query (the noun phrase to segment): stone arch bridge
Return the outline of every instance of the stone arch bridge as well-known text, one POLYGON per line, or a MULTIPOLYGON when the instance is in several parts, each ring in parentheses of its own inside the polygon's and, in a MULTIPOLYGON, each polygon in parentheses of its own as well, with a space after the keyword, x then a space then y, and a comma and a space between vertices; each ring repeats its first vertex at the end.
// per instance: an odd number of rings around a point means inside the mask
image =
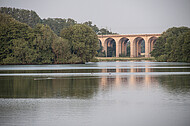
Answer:
POLYGON ((116 57, 119 57, 121 55, 127 55, 127 46, 129 43, 130 41, 130 57, 137 57, 141 55, 141 44, 144 40, 145 46, 145 57, 149 57, 151 56, 150 53, 153 49, 153 47, 155 43, 157 38, 160 37, 161 34, 135 34, 131 35, 98 35, 98 40, 99 38, 100 45, 102 45, 104 51, 105 51, 107 57, 107 51, 108 47, 114 46, 112 45, 115 44, 116 52, 116 57))

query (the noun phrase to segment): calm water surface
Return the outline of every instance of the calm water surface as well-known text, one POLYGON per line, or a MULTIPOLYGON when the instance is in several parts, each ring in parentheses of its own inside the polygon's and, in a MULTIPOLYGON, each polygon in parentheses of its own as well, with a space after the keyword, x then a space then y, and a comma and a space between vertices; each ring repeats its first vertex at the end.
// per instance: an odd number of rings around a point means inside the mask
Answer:
POLYGON ((0 66, 0 125, 5 126, 15 125, 22 126, 28 125, 73 126, 190 126, 190 64, 186 63, 147 62, 142 61, 140 62, 105 62, 70 65, 8 65, 0 66))

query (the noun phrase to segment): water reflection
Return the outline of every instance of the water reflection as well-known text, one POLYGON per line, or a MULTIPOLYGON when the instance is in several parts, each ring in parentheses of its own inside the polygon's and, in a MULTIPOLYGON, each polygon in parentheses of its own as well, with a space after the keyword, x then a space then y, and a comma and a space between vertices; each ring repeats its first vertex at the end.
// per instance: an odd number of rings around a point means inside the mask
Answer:
POLYGON ((189 64, 176 64, 176 63, 168 65, 164 63, 145 62, 141 63, 137 62, 107 62, 109 63, 102 62, 104 63, 81 65, 71 65, 67 66, 63 65, 52 65, 52 69, 49 69, 50 66, 42 66, 44 65, 36 66, 27 66, 27 65, 22 68, 21 66, 14 66, 12 71, 10 67, 2 66, 0 68, 0 98, 80 98, 92 98, 98 94, 100 89, 109 89, 115 87, 121 87, 126 84, 129 87, 148 87, 152 85, 160 85, 168 89, 173 90, 177 90, 183 88, 189 92, 189 74, 181 75, 164 75, 164 73, 170 72, 173 74, 177 72, 183 72, 185 73, 190 72, 189 64), (30 73, 35 76, 26 75, 30 73), (12 74, 19 74, 16 76, 10 75, 12 74), (166 68, 162 68, 163 65, 166 68), (40 76, 44 74, 46 76, 40 76), (176 68, 171 68, 171 66, 174 67, 176 68), (86 69, 81 69, 81 67, 84 68, 86 69), (45 68, 47 67, 47 71, 45 68), (22 76, 19 75, 22 74, 22 76))
POLYGON ((190 64, 182 63, 167 63, 145 62, 102 62, 100 63, 82 65, 58 65, 22 66, 0 66, 0 125, 56 125, 79 126, 88 125, 92 126, 103 125, 115 126, 138 125, 147 126, 151 125, 174 126, 189 126, 190 108, 190 64))
POLYGON ((156 78, 159 82, 160 85, 166 89, 168 89, 166 90, 170 93, 177 94, 181 93, 179 94, 183 93, 181 94, 189 93, 190 95, 190 75, 180 75, 178 76, 162 76, 158 78, 158 77, 156 78))
POLYGON ((62 78, 49 78, 51 79, 45 78, 41 78, 37 79, 33 77, 1 77, 0 80, 0 97, 3 98, 90 98, 94 96, 97 92, 98 88, 98 79, 94 78, 78 77, 79 78, 74 77, 62 78))

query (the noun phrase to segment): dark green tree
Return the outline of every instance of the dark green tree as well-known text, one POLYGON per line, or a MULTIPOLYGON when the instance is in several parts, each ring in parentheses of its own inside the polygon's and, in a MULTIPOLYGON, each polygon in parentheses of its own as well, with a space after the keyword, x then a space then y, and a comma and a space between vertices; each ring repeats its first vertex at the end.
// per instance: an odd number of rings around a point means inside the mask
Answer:
POLYGON ((62 30, 61 33, 61 37, 65 39, 69 40, 69 41, 71 48, 71 54, 75 55, 80 58, 80 59, 82 63, 90 61, 94 58, 97 52, 98 46, 97 48, 98 42, 98 38, 95 32, 88 26, 84 24, 78 24, 73 26, 72 26, 68 28, 62 30))
POLYGON ((77 24, 77 22, 76 21, 72 19, 68 19, 54 18, 49 18, 47 19, 43 19, 42 23, 50 26, 51 29, 59 36, 60 35, 60 31, 64 28, 66 28, 73 25, 77 24))
POLYGON ((19 22, 7 15, 3 14, 0 13, 0 48, 0 63, 3 64, 51 64, 55 62, 58 63, 56 62, 66 63, 63 61, 67 60, 66 56, 65 55, 68 54, 68 49, 64 47, 68 47, 69 44, 61 38, 56 35, 50 28, 49 26, 45 26, 41 24, 36 25, 35 29, 30 28, 28 25, 19 22), (58 49, 60 45, 60 49, 57 53, 57 47, 58 49))
MULTIPOLYGON (((33 57, 35 52, 31 52, 31 50, 27 48, 31 48, 31 42, 32 42, 34 37, 34 33, 32 29, 27 25, 23 23, 21 23, 15 20, 11 17, 7 15, 3 14, 0 13, 0 62, 3 63, 15 63, 20 59, 15 59, 16 57, 20 57, 21 59, 20 55, 16 55, 18 54, 17 52, 23 53, 22 51, 18 51, 22 48, 23 48, 23 51, 29 51, 24 53, 29 55, 26 56, 32 56, 29 54, 33 54, 33 57), (13 59, 13 56, 15 61, 11 60, 13 59)), ((20 63, 28 63, 24 59, 19 62, 20 63)), ((29 58, 25 58, 28 59, 33 60, 33 58, 31 57, 29 58)))
POLYGON ((52 31, 48 25, 37 24, 35 29, 34 29, 36 36, 36 37, 33 42, 35 50, 36 50, 39 55, 38 59, 37 57, 37 62, 41 64, 48 63, 48 64, 52 64, 54 62, 54 58, 55 56, 53 52, 52 45, 53 42, 57 40, 57 35, 52 31))
POLYGON ((82 24, 85 24, 92 28, 96 34, 99 32, 99 28, 95 25, 92 24, 92 21, 89 21, 82 24))
POLYGON ((25 23, 29 25, 29 26, 34 28, 36 24, 41 23, 41 18, 38 16, 36 12, 31 10, 31 11, 23 9, 9 8, 5 7, 1 7, 0 9, 0 13, 4 13, 10 15, 15 19, 23 23, 25 23))
POLYGON ((5 60, 4 58, 4 63, 13 64, 29 64, 34 62, 36 58, 35 56, 36 54, 35 50, 33 50, 33 49, 29 47, 29 41, 24 40, 26 39, 21 38, 19 39, 13 39, 12 44, 9 48, 10 50, 11 48, 12 53, 11 53, 8 55, 7 56, 5 60))
POLYGON ((105 28, 101 28, 98 33, 98 35, 105 35, 112 34, 116 34, 118 33, 114 33, 110 31, 105 28))
POLYGON ((60 38, 61 37, 57 37, 56 40, 54 40, 52 45, 53 51, 55 55, 54 61, 56 62, 54 63, 69 63, 70 57, 71 59, 70 46, 68 40, 60 38))
POLYGON ((190 28, 185 27, 181 27, 177 28, 178 27, 174 27, 169 29, 165 32, 158 38, 154 47, 154 49, 151 53, 151 55, 155 57, 157 61, 173 61, 178 62, 176 61, 185 62, 190 62, 190 58, 189 53, 190 55, 190 49, 187 47, 190 47, 190 28))

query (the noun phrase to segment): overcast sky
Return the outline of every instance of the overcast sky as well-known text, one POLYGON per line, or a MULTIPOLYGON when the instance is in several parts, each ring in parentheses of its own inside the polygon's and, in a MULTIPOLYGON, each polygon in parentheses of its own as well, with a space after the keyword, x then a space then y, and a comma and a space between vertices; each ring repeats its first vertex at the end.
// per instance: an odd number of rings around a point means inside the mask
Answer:
POLYGON ((102 27, 106 27, 113 32, 116 32, 122 34, 126 34, 149 33, 161 33, 171 27, 185 26, 190 27, 190 0, 0 0, 0 7, 12 7, 32 10, 36 11, 38 15, 42 18, 46 18, 50 17, 53 18, 57 17, 62 18, 71 18, 75 20, 80 23, 87 21, 91 21, 95 24, 100 28, 102 27))

